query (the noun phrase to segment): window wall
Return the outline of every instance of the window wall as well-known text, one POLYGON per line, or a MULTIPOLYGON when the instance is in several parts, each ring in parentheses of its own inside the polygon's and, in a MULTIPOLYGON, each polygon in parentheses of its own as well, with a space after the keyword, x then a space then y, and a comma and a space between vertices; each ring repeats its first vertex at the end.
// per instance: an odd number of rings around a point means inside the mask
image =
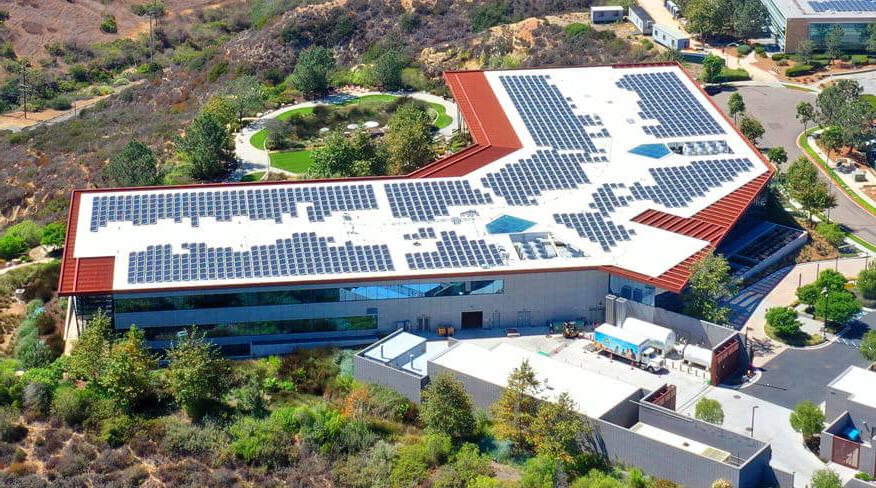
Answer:
POLYGON ((866 23, 811 23, 808 27, 808 35, 810 40, 812 40, 819 49, 824 49, 826 45, 825 39, 836 24, 841 27, 843 32, 841 39, 841 45, 843 49, 850 50, 857 50, 865 47, 868 36, 866 23))
POLYGON ((115 297, 114 302, 115 313, 167 311, 299 304, 345 302, 377 300, 402 299, 490 294, 500 294, 504 292, 504 280, 483 280, 436 283, 417 283, 386 285, 371 285, 347 287, 255 292, 164 296, 154 297, 115 297))
MULTIPOLYGON (((285 334, 366 330, 377 330, 377 316, 368 316, 360 316, 269 321, 248 322, 228 324, 216 324, 198 325, 197 330, 206 334, 208 338, 243 336, 251 336, 285 334)), ((143 329, 146 340, 175 340, 179 335, 192 327, 174 326, 172 327, 148 327, 143 329)))

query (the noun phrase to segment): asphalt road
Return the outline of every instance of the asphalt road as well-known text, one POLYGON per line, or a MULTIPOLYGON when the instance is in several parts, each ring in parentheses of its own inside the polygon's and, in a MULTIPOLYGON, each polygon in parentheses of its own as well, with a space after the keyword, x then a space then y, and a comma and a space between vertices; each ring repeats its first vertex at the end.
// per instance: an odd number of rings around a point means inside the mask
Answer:
POLYGON ((792 409, 801 400, 809 400, 817 405, 825 401, 826 385, 849 366, 854 365, 865 367, 870 363, 859 354, 858 347, 861 336, 870 328, 876 329, 876 313, 871 313, 852 325, 852 329, 839 339, 824 347, 811 350, 789 349, 767 363, 760 379, 754 384, 744 390, 746 394, 792 409))
MULTIPOLYGON (((765 135, 759 145, 763 148, 778 146, 786 148, 790 162, 803 154, 795 143, 803 127, 796 119, 796 105, 801 101, 808 101, 814 104, 816 97, 816 93, 784 88, 761 86, 744 86, 742 87, 730 87, 712 97, 722 110, 727 111, 727 100, 733 91, 738 91, 745 101, 747 113, 760 120, 766 130, 765 135)), ((871 243, 876 245, 876 217, 861 208, 831 183, 830 187, 836 196, 837 207, 830 210, 829 217, 844 226, 855 235, 871 243)))

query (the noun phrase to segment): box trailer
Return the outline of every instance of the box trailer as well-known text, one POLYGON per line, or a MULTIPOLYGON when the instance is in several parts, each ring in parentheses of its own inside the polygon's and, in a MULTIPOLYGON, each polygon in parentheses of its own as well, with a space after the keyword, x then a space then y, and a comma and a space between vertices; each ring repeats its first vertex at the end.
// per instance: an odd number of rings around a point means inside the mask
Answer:
POLYGON ((594 340, 602 351, 617 357, 632 361, 638 367, 654 372, 660 371, 663 367, 664 363, 663 359, 658 356, 653 348, 649 346, 650 341, 646 336, 608 324, 604 324, 594 329, 594 340))
POLYGON ((650 340, 650 345, 665 355, 674 349, 676 341, 676 334, 673 330, 633 317, 627 317, 622 324, 623 329, 637 333, 646 337, 650 340))

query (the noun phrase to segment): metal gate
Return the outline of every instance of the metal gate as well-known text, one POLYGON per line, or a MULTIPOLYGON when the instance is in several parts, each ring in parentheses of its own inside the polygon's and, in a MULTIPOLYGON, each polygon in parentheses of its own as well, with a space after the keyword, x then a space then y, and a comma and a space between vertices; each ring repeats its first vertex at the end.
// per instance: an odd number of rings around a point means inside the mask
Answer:
POLYGON ((860 444, 835 435, 831 437, 833 438, 831 460, 834 462, 853 469, 858 469, 859 463, 860 444))

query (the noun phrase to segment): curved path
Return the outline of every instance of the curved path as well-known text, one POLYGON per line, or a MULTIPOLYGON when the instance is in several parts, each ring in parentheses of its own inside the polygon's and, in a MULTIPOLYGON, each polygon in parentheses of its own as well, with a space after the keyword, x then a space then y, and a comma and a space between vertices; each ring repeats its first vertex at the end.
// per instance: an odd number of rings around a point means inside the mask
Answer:
POLYGON ((310 101, 287 105, 262 115, 234 135, 235 155, 239 161, 239 169, 231 176, 230 180, 239 180, 244 174, 261 171, 268 172, 276 172, 291 175, 295 174, 271 166, 268 152, 262 149, 255 148, 250 142, 251 137, 257 132, 263 129, 267 120, 276 118, 280 115, 291 110, 319 105, 334 105, 350 99, 371 95, 384 95, 405 96, 426 102, 440 104, 445 108, 446 114, 453 120, 450 124, 438 130, 439 134, 446 138, 452 137, 458 118, 458 111, 455 103, 444 98, 425 92, 385 92, 367 91, 353 94, 339 93, 314 101, 310 101))

